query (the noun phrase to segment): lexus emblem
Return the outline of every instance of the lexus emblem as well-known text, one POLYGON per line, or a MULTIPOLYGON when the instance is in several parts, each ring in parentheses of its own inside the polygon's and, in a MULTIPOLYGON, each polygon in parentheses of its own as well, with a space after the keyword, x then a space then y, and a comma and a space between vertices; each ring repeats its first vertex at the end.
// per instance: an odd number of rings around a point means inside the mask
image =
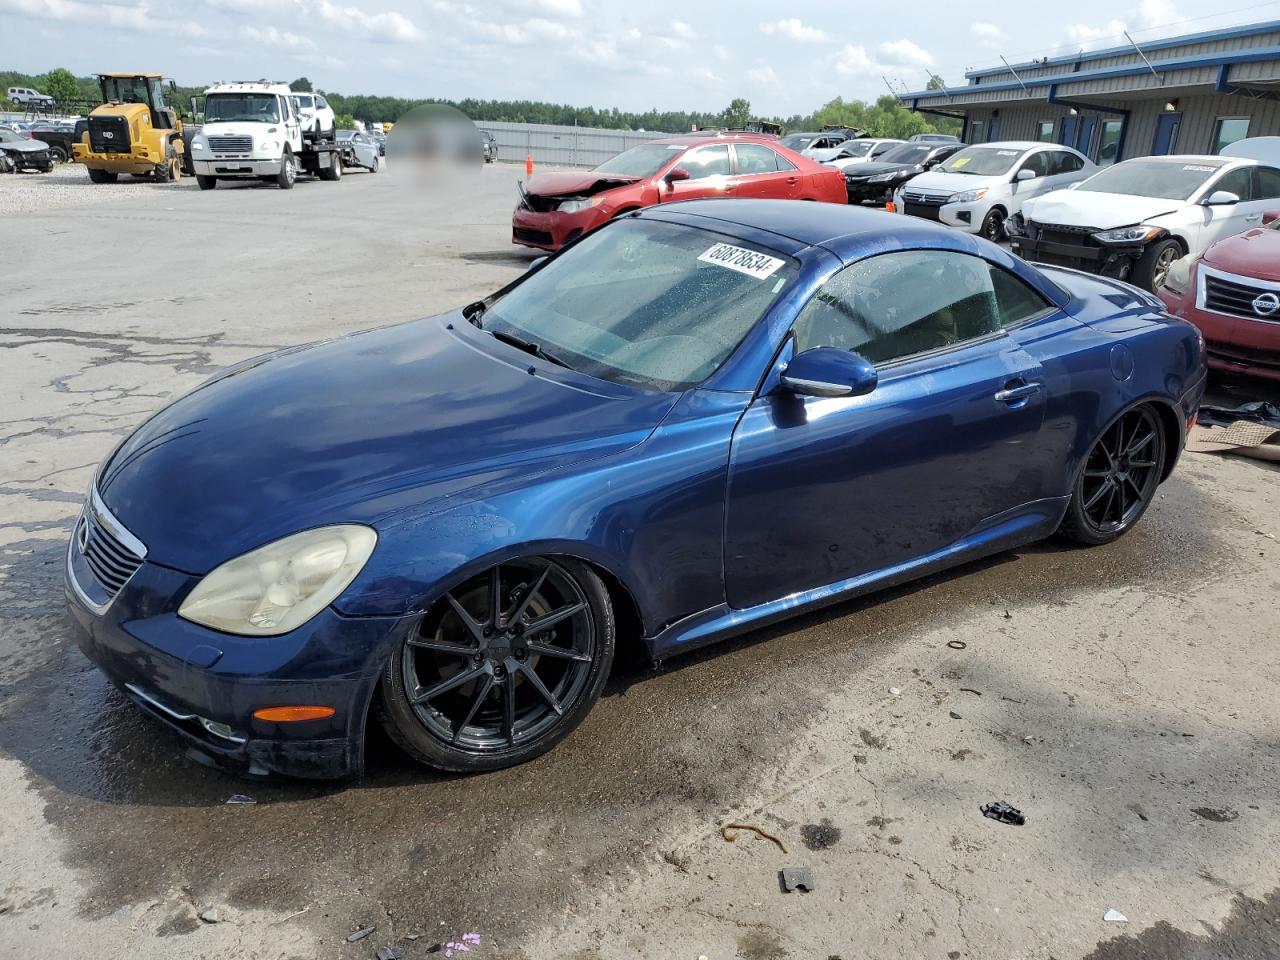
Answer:
POLYGON ((76 532, 76 544, 78 549, 81 554, 85 553, 87 548, 88 526, 87 519, 82 518, 76 532))
POLYGON ((114 133, 110 131, 103 131, 103 135, 105 139, 114 139, 114 133))
POLYGON ((1260 295, 1252 301, 1252 307, 1255 313, 1262 317, 1269 317, 1280 311, 1280 297, 1276 293, 1268 292, 1260 295))

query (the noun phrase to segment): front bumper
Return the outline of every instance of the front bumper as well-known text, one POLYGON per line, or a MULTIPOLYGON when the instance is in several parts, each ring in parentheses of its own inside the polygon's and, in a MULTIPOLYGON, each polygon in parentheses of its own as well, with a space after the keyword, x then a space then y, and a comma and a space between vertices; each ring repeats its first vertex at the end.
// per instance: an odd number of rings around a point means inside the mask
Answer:
POLYGON ((1019 231, 1010 235, 1011 251, 1029 261, 1070 268, 1123 280, 1127 278, 1134 264, 1142 255, 1146 248, 1146 243, 1106 245, 1093 240, 1091 231, 1057 229, 1023 221, 1016 224, 1014 229, 1019 231))
POLYGON ((95 153, 82 143, 74 143, 72 149, 74 161, 92 168, 114 173, 135 174, 145 174, 153 172, 162 158, 153 158, 145 147, 140 147, 137 153, 95 153))
POLYGON ((852 181, 846 179, 846 192, 848 204, 857 204, 873 201, 879 203, 885 203, 892 199, 895 185, 890 183, 872 183, 866 180, 852 181))
POLYGON ((269 159, 206 159, 197 157, 192 160, 196 175, 224 178, 244 177, 249 178, 279 175, 282 163, 281 158, 269 159))
POLYGON ((1201 309, 1194 302, 1194 285, 1191 295, 1178 295, 1163 289, 1156 292, 1171 314, 1189 322, 1199 328, 1205 338, 1208 366, 1213 369, 1280 381, 1280 323, 1230 316, 1201 309))
POLYGON ((4 155, 12 162, 15 171, 33 170, 48 172, 52 167, 52 156, 49 150, 40 151, 4 151, 4 155))
POLYGON ((989 208, 981 203, 953 203, 919 199, 907 190, 896 190, 893 195, 897 211, 911 216, 942 223, 970 233, 977 233, 989 208))
POLYGON ((382 666, 401 637, 408 621, 392 617, 348 618, 329 608, 290 634, 268 638, 237 637, 209 629, 177 617, 176 608, 200 579, 145 560, 106 608, 95 610, 77 584, 88 575, 73 541, 67 553, 65 593, 78 647, 135 703, 188 741, 192 757, 244 774, 324 779, 359 776, 363 769, 365 722, 382 666), (334 716, 321 720, 277 724, 254 718, 254 711, 266 706, 313 705, 334 707, 334 716))
POLYGON ((519 204, 512 215, 512 243, 551 251, 555 251, 597 226, 604 219, 597 206, 573 213, 564 213, 559 211, 537 212, 519 204))

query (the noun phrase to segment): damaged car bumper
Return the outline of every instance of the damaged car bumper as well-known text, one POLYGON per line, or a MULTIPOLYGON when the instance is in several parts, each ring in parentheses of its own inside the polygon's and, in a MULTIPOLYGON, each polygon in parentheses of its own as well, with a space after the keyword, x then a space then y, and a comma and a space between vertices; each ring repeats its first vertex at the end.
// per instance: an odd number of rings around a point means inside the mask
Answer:
POLYGON ((522 205, 515 209, 512 219, 512 243, 552 251, 557 250, 594 228, 607 218, 596 208, 569 213, 556 210, 539 212, 522 205))
POLYGON ((1123 280, 1127 278, 1134 265, 1148 247, 1149 241, 1127 244, 1103 243, 1094 238, 1095 228, 1042 224, 1023 219, 1018 213, 1008 221, 1007 231, 1012 252, 1029 261, 1054 266, 1061 266, 1123 280))
POLYGON ((85 655, 140 708, 187 741, 192 758, 242 774, 324 779, 357 777, 363 770, 366 715, 389 645, 399 641, 403 623, 400 618, 346 617, 329 607, 289 634, 269 638, 236 636, 209 629, 179 617, 176 604, 201 578, 143 560, 114 595, 110 595, 96 576, 78 527, 66 552, 65 589, 75 640, 85 655), (327 718, 287 722, 262 719, 255 714, 268 708, 306 705, 333 709, 327 718))

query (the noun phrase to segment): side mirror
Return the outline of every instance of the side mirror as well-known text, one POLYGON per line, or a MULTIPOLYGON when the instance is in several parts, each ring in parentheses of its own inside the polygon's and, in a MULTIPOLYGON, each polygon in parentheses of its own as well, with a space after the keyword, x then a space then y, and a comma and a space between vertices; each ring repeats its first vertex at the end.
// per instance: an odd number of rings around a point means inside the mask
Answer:
POLYGON ((833 347, 817 347, 805 351, 794 357, 781 372, 780 381, 785 389, 798 395, 820 397, 848 397, 865 395, 873 391, 878 383, 878 373, 871 363, 856 353, 833 347))
POLYGON ((669 185, 678 181, 683 181, 691 179, 690 172, 685 168, 676 165, 665 175, 664 179, 669 185))
POLYGON ((1033 170, 1024 168, 1018 171, 1016 175, 1016 180, 1020 181, 1024 181, 1036 178, 1038 174, 1033 170))
POLYGON ((1280 219, 1280 209, 1265 211, 1262 218, 1262 225, 1271 225, 1280 219))
POLYGON ((1221 190, 1216 190, 1204 200, 1204 205, 1209 206, 1223 206, 1234 205, 1240 202, 1240 198, 1237 194, 1221 190))

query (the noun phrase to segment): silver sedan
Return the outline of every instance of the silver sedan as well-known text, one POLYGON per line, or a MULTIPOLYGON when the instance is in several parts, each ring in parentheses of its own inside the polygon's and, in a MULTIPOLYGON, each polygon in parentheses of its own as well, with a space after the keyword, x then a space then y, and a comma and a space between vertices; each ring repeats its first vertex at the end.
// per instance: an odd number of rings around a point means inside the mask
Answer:
POLYGON ((379 146, 364 133, 354 130, 339 130, 336 135, 341 151, 341 159, 344 167, 360 167, 374 173, 378 172, 380 168, 379 146))

